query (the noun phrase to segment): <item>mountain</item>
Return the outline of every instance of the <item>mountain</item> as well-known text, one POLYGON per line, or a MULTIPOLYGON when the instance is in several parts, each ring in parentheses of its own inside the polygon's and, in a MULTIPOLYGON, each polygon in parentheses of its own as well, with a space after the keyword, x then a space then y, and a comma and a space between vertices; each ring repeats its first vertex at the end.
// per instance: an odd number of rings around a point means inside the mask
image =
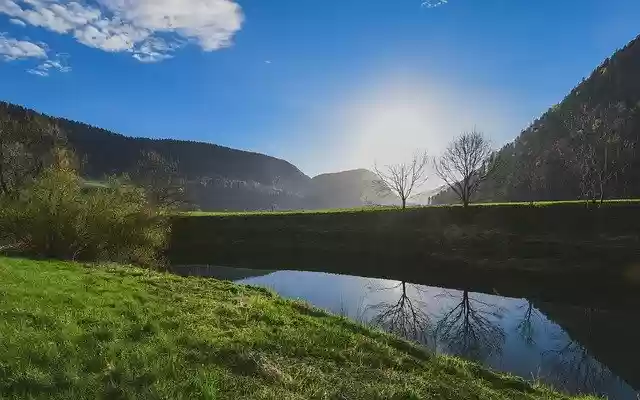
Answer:
POLYGON ((0 101, 0 119, 16 121, 23 126, 31 126, 32 121, 42 121, 60 127, 68 145, 82 161, 81 172, 86 179, 99 181, 108 175, 130 174, 134 178, 144 152, 153 152, 174 164, 176 172, 185 184, 189 200, 202 210, 248 210, 337 208, 362 206, 366 198, 383 204, 385 200, 376 197, 371 185, 376 175, 366 170, 345 171, 340 173, 320 175, 312 179, 289 162, 266 155, 234 149, 213 144, 189 141, 151 139, 125 136, 80 122, 48 116, 23 107, 0 101))
POLYGON ((307 194, 308 203, 310 208, 322 209, 331 208, 348 208, 359 207, 365 205, 384 205, 399 204, 399 201, 391 196, 381 196, 377 193, 374 183, 378 179, 376 174, 371 171, 364 169, 351 170, 335 173, 322 174, 317 176, 312 179, 307 194))
POLYGON ((87 179, 100 180, 108 175, 133 174, 137 167, 143 152, 152 151, 175 163, 180 177, 185 181, 192 200, 201 208, 207 210, 224 210, 269 209, 274 207, 299 208, 304 206, 302 199, 311 179, 289 162, 261 154, 238 150, 212 144, 177 140, 163 140, 128 137, 80 122, 48 116, 23 107, 0 101, 0 116, 24 123, 36 119, 41 119, 59 127, 66 137, 68 144, 82 161, 82 173, 87 179))
MULTIPOLYGON (((563 101, 552 107, 528 127, 513 141, 497 151, 504 165, 498 174, 480 190, 475 200, 492 201, 512 201, 615 198, 628 198, 640 196, 640 158, 638 154, 640 130, 640 35, 606 60, 568 94, 563 101)), ((453 198, 449 190, 434 198, 436 203, 448 203, 453 198)))

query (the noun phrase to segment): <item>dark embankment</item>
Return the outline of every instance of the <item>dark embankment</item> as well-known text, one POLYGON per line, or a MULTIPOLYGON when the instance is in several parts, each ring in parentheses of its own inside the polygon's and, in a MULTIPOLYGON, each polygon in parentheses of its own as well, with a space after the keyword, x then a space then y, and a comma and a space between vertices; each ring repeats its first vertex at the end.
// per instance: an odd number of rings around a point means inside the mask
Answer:
POLYGON ((573 203, 540 206, 520 205, 477 206, 466 209, 459 207, 434 207, 405 210, 393 210, 314 213, 176 216, 172 222, 172 237, 168 255, 172 264, 211 264, 263 269, 301 269, 405 280, 418 283, 494 293, 510 296, 538 298, 545 301, 611 303, 636 305, 635 295, 640 279, 640 260, 638 228, 640 221, 640 204, 629 202, 611 202, 602 206, 573 203))

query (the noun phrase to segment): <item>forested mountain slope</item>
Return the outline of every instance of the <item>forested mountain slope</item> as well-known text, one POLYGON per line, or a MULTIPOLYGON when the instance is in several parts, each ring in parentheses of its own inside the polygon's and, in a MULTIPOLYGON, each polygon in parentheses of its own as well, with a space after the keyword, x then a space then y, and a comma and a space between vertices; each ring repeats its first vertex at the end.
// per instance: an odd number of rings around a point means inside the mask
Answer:
MULTIPOLYGON (((500 149, 498 153, 503 163, 499 173, 480 190, 475 200, 496 201, 510 201, 617 198, 640 197, 640 157, 639 151, 640 121, 640 36, 605 61, 593 71, 591 75, 570 92, 562 102, 552 107, 518 136, 513 142, 500 149)), ((453 198, 448 190, 434 200, 439 203, 449 203, 453 198)))
MULTIPOLYGON (((175 140, 164 140, 128 137, 79 122, 48 116, 23 107, 0 101, 0 130, 13 130, 12 138, 41 137, 32 132, 58 126, 60 139, 74 151, 81 164, 81 172, 87 179, 101 181, 105 176, 128 174, 136 182, 149 184, 170 178, 184 186, 189 206, 205 210, 261 210, 360 207, 368 201, 380 204, 386 200, 376 197, 371 184, 376 175, 367 170, 358 170, 322 175, 312 179, 288 162, 266 155, 238 150, 207 143, 175 140), (150 153, 153 160, 161 159, 163 176, 148 176, 155 173, 156 166, 148 165, 150 153)), ((8 149, 15 148, 21 140, 16 139, 15 144, 0 140, 0 144, 8 149)), ((45 147, 53 144, 41 143, 45 147)))
POLYGON ((279 203, 292 208, 300 207, 300 198, 307 189, 311 179, 290 163, 270 156, 238 150, 212 144, 175 140, 162 140, 128 137, 82 123, 40 114, 32 110, 0 101, 0 116, 21 124, 34 119, 39 119, 58 126, 64 135, 68 144, 82 162, 82 173, 86 178, 99 180, 110 174, 136 174, 143 152, 155 152, 168 161, 175 163, 177 171, 185 183, 194 202, 203 209, 267 209, 279 203))

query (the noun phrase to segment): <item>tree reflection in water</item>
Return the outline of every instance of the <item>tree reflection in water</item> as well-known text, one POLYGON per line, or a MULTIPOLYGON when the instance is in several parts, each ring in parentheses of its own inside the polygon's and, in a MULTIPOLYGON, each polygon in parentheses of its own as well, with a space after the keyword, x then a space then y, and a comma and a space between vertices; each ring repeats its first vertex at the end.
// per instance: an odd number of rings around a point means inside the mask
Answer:
MULTIPOLYGON (((592 325, 588 323, 584 325, 586 335, 582 338, 583 343, 574 340, 567 334, 563 332, 557 340, 558 346, 542 353, 543 359, 549 366, 551 372, 563 386, 577 392, 594 393, 603 395, 612 391, 619 383, 619 378, 608 368, 593 357, 586 348, 590 346, 592 325)), ((598 311, 591 309, 583 309, 585 320, 591 322, 593 314, 598 311)))
POLYGON ((541 313, 536 309, 530 301, 526 301, 526 305, 519 308, 524 310, 523 314, 515 328, 516 332, 522 339, 526 345, 530 347, 535 345, 535 337, 536 333, 535 326, 536 321, 541 321, 542 319, 541 313))
POLYGON ((407 284, 406 282, 400 282, 395 285, 389 287, 379 288, 370 287, 370 290, 378 292, 390 290, 397 290, 399 293, 397 301, 384 301, 368 306, 366 311, 374 313, 372 323, 390 332, 403 337, 420 343, 426 346, 430 345, 429 341, 431 320, 427 312, 426 302, 422 300, 423 289, 418 285, 407 284), (415 292, 415 296, 411 296, 408 291, 409 286, 415 292))
MULTIPOLYGON (((466 291, 454 295, 448 292, 438 295, 454 300, 452 306, 435 319, 428 312, 428 303, 423 299, 428 290, 422 286, 400 282, 391 286, 385 287, 370 288, 371 292, 394 291, 398 293, 397 299, 387 300, 368 306, 367 312, 373 312, 372 323, 390 332, 435 349, 437 343, 442 344, 447 352, 467 358, 480 361, 493 354, 500 353, 505 339, 505 333, 500 323, 504 310, 496 305, 480 300, 466 291)), ((534 314, 532 309, 527 315, 530 320, 534 314)), ((440 303, 440 298, 434 303, 440 303)))
MULTIPOLYGON (((481 361, 494 354, 501 353, 505 338, 505 333, 499 322, 504 310, 494 304, 487 303, 471 296, 467 290, 460 294, 460 300, 449 310, 444 313, 436 325, 435 336, 439 343, 443 343, 449 352, 472 360, 481 361)), ((448 292, 448 296, 458 297, 448 292)))

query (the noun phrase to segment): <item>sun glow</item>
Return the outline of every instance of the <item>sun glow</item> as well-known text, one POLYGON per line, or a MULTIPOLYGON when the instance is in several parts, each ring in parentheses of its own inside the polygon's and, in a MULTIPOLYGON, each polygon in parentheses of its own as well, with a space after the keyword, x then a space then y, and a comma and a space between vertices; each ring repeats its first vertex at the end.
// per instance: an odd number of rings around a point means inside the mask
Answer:
POLYGON ((462 132, 476 127, 487 132, 490 136, 505 128, 504 119, 497 110, 500 110, 488 95, 468 88, 461 90, 455 87, 436 83, 405 80, 379 85, 372 90, 361 93, 345 108, 346 121, 343 138, 346 158, 349 164, 371 168, 374 163, 385 164, 407 161, 416 150, 427 151, 431 156, 440 153, 451 139, 462 132))

